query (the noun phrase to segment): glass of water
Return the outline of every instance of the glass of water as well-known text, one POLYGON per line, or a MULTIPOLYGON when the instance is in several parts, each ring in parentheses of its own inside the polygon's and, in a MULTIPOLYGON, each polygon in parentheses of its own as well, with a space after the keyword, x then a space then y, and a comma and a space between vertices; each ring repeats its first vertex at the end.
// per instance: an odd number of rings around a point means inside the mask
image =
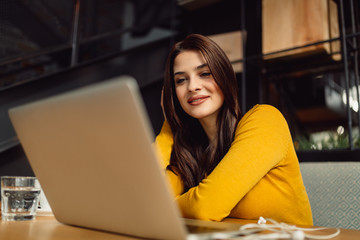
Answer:
POLYGON ((38 205, 39 197, 41 189, 36 177, 9 176, 1 176, 1 210, 2 220, 9 221, 33 220, 36 216, 36 212, 38 205))

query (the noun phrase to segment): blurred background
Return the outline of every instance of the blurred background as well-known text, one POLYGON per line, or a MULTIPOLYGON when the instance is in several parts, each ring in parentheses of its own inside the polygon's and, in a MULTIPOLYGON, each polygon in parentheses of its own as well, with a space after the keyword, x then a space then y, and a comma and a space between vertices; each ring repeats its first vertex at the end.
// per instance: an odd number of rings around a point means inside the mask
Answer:
POLYGON ((11 107, 121 75, 131 75, 137 79, 155 134, 159 133, 163 120, 160 104, 160 94, 166 57, 172 45, 191 33, 199 33, 210 37, 222 47, 232 62, 238 79, 241 108, 244 113, 257 103, 271 104, 278 108, 284 115, 288 122, 300 161, 360 161, 359 68, 360 24, 360 0, 138 0, 71 0, 67 1, 45 0, 0 0, 0 175, 31 175, 32 171, 10 122, 7 111, 11 107))

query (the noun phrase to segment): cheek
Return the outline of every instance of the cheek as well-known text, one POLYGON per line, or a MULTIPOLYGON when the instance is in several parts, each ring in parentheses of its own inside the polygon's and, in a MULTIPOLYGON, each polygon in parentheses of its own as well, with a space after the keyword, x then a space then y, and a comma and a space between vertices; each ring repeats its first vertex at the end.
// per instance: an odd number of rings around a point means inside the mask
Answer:
POLYGON ((214 84, 214 94, 215 92, 218 96, 218 97, 223 104, 224 101, 224 96, 222 91, 217 84, 214 84))
POLYGON ((181 101, 183 97, 184 93, 182 88, 180 87, 176 87, 175 90, 178 101, 181 103, 181 101))
POLYGON ((219 96, 219 101, 221 102, 221 106, 224 102, 224 97, 222 93, 220 91, 219 96))

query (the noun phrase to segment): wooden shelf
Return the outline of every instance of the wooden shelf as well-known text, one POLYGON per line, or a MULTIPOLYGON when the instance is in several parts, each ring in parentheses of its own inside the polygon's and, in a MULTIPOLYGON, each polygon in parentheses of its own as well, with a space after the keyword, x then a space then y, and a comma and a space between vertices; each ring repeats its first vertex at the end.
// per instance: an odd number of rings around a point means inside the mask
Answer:
MULTIPOLYGON (((322 0, 262 0, 262 25, 263 43, 262 41, 263 54, 267 54, 293 48, 298 47, 339 37, 339 27, 337 11, 337 6, 334 1, 322 0)), ((265 57, 265 59, 271 59, 286 56, 308 54, 312 52, 325 52, 332 56, 336 60, 341 60, 341 54, 331 54, 340 51, 340 40, 336 41, 319 44, 303 48, 274 54, 265 57)))

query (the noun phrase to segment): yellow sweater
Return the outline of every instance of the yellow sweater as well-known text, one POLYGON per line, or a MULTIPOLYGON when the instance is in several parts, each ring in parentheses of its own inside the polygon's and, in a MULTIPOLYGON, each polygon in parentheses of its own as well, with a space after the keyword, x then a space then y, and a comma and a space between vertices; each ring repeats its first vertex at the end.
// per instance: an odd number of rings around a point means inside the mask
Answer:
MULTIPOLYGON (((257 219, 261 216, 290 224, 313 225, 311 208, 301 175, 298 161, 286 120, 277 109, 269 105, 256 105, 242 117, 236 129, 234 140, 228 152, 210 175, 203 179, 199 185, 182 194, 183 186, 180 177, 170 171, 166 172, 173 190, 175 197, 184 217, 208 220, 220 221, 226 217, 232 217, 244 219, 257 219)), ((169 164, 173 141, 170 127, 166 121, 155 142, 162 159, 164 168, 169 164)))

